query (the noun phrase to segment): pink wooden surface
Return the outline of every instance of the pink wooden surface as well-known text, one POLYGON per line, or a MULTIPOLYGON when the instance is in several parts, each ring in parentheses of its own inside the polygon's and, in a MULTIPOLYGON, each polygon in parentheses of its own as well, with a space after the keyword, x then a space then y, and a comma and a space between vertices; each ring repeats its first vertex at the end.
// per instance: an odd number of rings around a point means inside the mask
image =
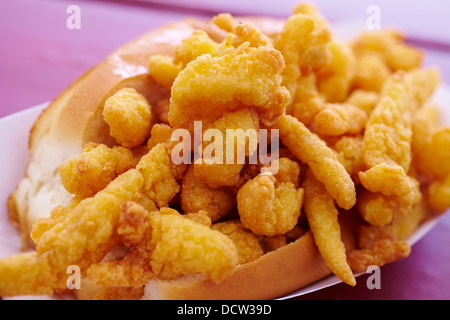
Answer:
MULTIPOLYGON (((201 0, 131 1, 127 4, 123 1, 83 1, 15 0, 0 2, 0 118, 52 99, 76 78, 101 60, 114 49, 133 38, 153 28, 186 16, 209 17, 217 12, 226 11, 236 14, 264 14, 278 16, 287 16, 296 1, 250 1, 201 0), (81 7, 81 30, 70 30, 66 29, 67 7, 73 3, 81 7)), ((416 244, 409 258, 381 268, 381 290, 370 290, 366 288, 365 276, 358 279, 356 288, 340 285, 305 296, 304 299, 450 299, 450 242, 450 214, 442 218, 433 231, 416 244)), ((448 49, 450 45, 450 23, 447 16, 450 8, 446 0, 437 0, 430 2, 416 0, 407 2, 378 0, 382 15, 382 24, 397 24, 413 39, 439 45, 435 48, 448 49)), ((373 1, 332 1, 318 0, 317 5, 332 22, 346 19, 365 18, 367 6, 373 1)), ((450 51, 428 50, 427 64, 438 64, 442 68, 445 81, 450 84, 450 51)))

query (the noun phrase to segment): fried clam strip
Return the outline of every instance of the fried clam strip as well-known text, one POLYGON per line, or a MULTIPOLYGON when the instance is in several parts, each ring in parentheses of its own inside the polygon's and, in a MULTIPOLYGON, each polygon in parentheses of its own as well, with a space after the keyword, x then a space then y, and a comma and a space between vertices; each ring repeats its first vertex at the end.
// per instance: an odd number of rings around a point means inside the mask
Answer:
POLYGON ((412 118, 412 110, 413 104, 404 80, 405 76, 404 73, 397 73, 393 75, 385 86, 379 102, 371 114, 367 123, 364 135, 363 155, 365 164, 369 169, 373 168, 382 163, 394 166, 401 166, 405 172, 408 172, 411 160, 412 118))
MULTIPOLYGON (((412 180, 407 174, 409 170, 411 161, 412 121, 412 114, 414 103, 407 86, 405 73, 397 72, 388 81, 382 91, 380 100, 371 114, 367 123, 363 139, 363 157, 365 165, 368 170, 359 172, 359 177, 362 185, 377 196, 362 192, 361 199, 360 212, 364 219, 374 225, 381 226, 390 222, 394 211, 392 206, 397 202, 385 197, 395 196, 414 200, 412 180)), ((411 205, 406 204, 406 208, 410 209, 411 205)))
POLYGON ((338 219, 338 211, 332 198, 326 190, 323 184, 317 180, 311 170, 308 168, 303 186, 305 191, 304 208, 305 213, 316 244, 321 254, 328 266, 339 279, 348 284, 353 286, 357 283, 347 262, 346 251, 345 246, 341 239, 341 231, 338 219))
POLYGON ((232 273, 238 262, 238 253, 234 244, 227 236, 204 225, 195 222, 179 214, 176 210, 166 207, 156 211, 150 212, 134 202, 125 202, 122 206, 121 214, 117 231, 121 237, 124 244, 129 246, 129 250, 122 259, 103 262, 91 265, 87 271, 87 277, 97 285, 107 287, 112 286, 141 288, 153 277, 169 280, 185 275, 194 275, 201 274, 215 282, 219 282, 225 277, 232 273))
POLYGON ((294 117, 287 115, 283 115, 278 119, 273 128, 278 129, 282 141, 300 161, 308 165, 317 179, 324 184, 325 188, 341 208, 349 209, 355 205, 356 201, 356 192, 354 183, 344 167, 339 161, 335 152, 327 146, 325 142, 316 135, 312 133, 309 129, 294 117))
POLYGON ((176 180, 184 170, 184 166, 175 166, 171 163, 169 150, 163 144, 159 144, 140 160, 136 169, 131 169, 117 177, 104 189, 91 198, 87 198, 65 210, 59 207, 52 213, 51 217, 38 221, 34 226, 31 235, 36 244, 36 251, 9 257, 0 261, 0 295, 5 296, 29 294, 33 295, 52 294, 56 289, 66 289, 67 269, 69 265, 77 265, 83 273, 91 264, 101 261, 110 249, 117 246, 119 239, 115 231, 120 215, 120 206, 125 201, 136 201, 144 204, 148 208, 156 208, 157 205, 166 206, 179 190, 176 180))
POLYGON ((236 111, 247 106, 256 110, 262 122, 267 125, 271 125, 284 111, 290 100, 289 92, 281 84, 282 79, 281 74, 285 67, 284 59, 281 53, 273 48, 269 39, 258 30, 245 24, 239 24, 236 28, 237 35, 234 40, 235 46, 228 48, 222 56, 215 57, 208 54, 201 55, 187 65, 179 74, 173 83, 168 117, 170 125, 174 128, 183 128, 193 132, 194 120, 203 120, 203 125, 212 123, 227 112, 236 111))

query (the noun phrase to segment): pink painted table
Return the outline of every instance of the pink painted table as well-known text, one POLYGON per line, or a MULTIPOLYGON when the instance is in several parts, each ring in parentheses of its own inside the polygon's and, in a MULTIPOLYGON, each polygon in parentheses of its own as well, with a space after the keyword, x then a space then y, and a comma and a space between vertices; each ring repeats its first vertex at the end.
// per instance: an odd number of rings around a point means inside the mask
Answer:
MULTIPOLYGON (((220 12, 229 12, 236 15, 254 14, 258 15, 287 16, 296 1, 266 1, 254 0, 240 1, 220 0, 110 1, 85 1, 16 0, 0 2, 0 118, 52 99, 75 79, 104 58, 111 51, 148 30, 187 16, 208 17, 220 12), (81 8, 81 30, 69 30, 66 26, 67 8, 74 4, 81 8)), ((381 270, 381 290, 369 290, 366 286, 366 276, 359 277, 357 286, 352 288, 342 284, 304 296, 300 299, 450 299, 450 214, 446 214, 434 229, 414 246, 411 256, 407 259, 385 266, 381 270)), ((427 49, 426 64, 437 64, 442 68, 445 82, 450 83, 450 21, 448 17, 450 6, 446 0, 422 1, 423 0, 399 1, 378 0, 382 25, 396 25, 407 32, 409 39, 427 49)), ((373 3, 369 0, 343 0, 339 1, 317 0, 317 4, 323 13, 333 22, 351 19, 367 19, 367 7, 373 3)))

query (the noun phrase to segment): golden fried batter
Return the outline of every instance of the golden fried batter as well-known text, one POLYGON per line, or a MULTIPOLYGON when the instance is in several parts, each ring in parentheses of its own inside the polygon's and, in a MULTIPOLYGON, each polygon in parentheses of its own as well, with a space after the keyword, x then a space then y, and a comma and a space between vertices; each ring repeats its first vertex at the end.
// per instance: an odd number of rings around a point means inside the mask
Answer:
POLYGON ((233 186, 239 181, 239 174, 245 163, 245 156, 250 156, 255 152, 258 144, 259 121, 258 116, 247 108, 244 108, 235 112, 226 113, 209 127, 205 129, 204 133, 202 158, 195 162, 194 167, 195 175, 211 187, 215 188, 223 186, 233 186), (207 143, 213 138, 207 139, 205 138, 208 129, 214 130, 214 141, 207 143))
POLYGON ((296 96, 297 84, 299 79, 302 75, 302 69, 319 69, 325 64, 329 62, 329 53, 326 45, 330 39, 330 32, 327 26, 320 20, 316 18, 316 14, 312 14, 297 13, 288 18, 281 33, 275 42, 275 48, 281 52, 286 62, 286 67, 283 73, 283 83, 290 92, 291 97, 296 96), (312 65, 312 60, 318 65, 312 65))
POLYGON ((276 177, 269 173, 263 173, 248 181, 239 189, 237 196, 237 202, 239 214, 242 224, 256 234, 271 236, 284 234, 294 228, 300 215, 300 211, 303 201, 303 189, 297 187, 291 180, 298 182, 299 167, 297 163, 286 158, 280 162, 280 166, 289 166, 281 170, 280 174, 276 177), (292 173, 287 171, 292 171, 297 177, 292 178, 292 173))
POLYGON ((236 48, 232 47, 226 50, 223 56, 215 57, 208 55, 202 55, 190 63, 180 73, 173 84, 171 98, 169 114, 169 124, 175 128, 184 128, 193 133, 193 120, 201 120, 207 123, 211 123, 227 112, 238 110, 246 106, 254 107, 263 123, 272 124, 284 111, 286 106, 290 99, 287 91, 281 84, 281 74, 285 66, 283 56, 269 44, 264 46, 253 47, 244 39, 243 43, 236 48))
POLYGON ((113 180, 119 175, 133 167, 133 155, 131 151, 123 147, 118 146, 110 148, 105 145, 90 143, 84 147, 83 151, 79 157, 70 159, 60 167, 60 172, 61 182, 68 192, 83 198, 93 196, 99 191, 103 189, 113 180))
POLYGON ((405 44, 403 35, 399 32, 395 30, 383 29, 385 30, 368 31, 361 34, 356 40, 353 45, 354 52, 358 57, 359 55, 372 54, 378 56, 392 71, 403 70, 408 70, 419 67, 422 62, 424 54, 421 50, 417 49, 412 46, 405 44))
POLYGON ((359 108, 350 104, 333 104, 327 103, 322 110, 317 113, 314 119, 314 123, 319 134, 325 136, 339 136, 345 134, 350 134, 354 135, 362 132, 366 124, 368 118, 366 112, 359 108))
POLYGON ((279 129, 280 137, 284 145, 288 147, 295 156, 301 161, 309 166, 317 179, 323 183, 330 194, 337 202, 340 207, 346 209, 353 207, 356 202, 356 195, 355 186, 351 178, 342 164, 338 161, 337 156, 333 150, 328 147, 324 141, 314 134, 305 126, 292 116, 282 115, 273 127, 279 129))
POLYGON ((326 101, 334 103, 344 101, 350 89, 356 68, 356 60, 353 52, 350 46, 346 43, 334 40, 327 45, 331 55, 331 61, 318 72, 318 88, 320 93, 325 97, 326 101))
POLYGON ((354 271, 359 272, 365 272, 370 265, 381 266, 387 263, 395 261, 402 258, 406 258, 410 254, 411 250, 410 246, 404 241, 391 241, 387 239, 383 239, 376 242, 373 248, 369 249, 359 249, 349 252, 348 257, 349 263, 354 271))
POLYGON ((151 113, 151 107, 145 98, 134 89, 130 88, 124 88, 115 93, 115 94, 106 100, 103 111, 103 115, 110 128, 110 135, 120 144, 125 147, 130 148, 141 145, 148 137, 150 133, 152 116, 151 113))
POLYGON ((247 263, 257 259, 264 254, 263 250, 256 236, 244 228, 244 226, 237 220, 228 221, 214 224, 210 227, 214 230, 217 230, 228 236, 232 240, 236 247, 239 257, 239 264, 247 263))
POLYGON ((354 286, 356 281, 347 262, 345 246, 341 239, 341 231, 338 219, 338 212, 333 200, 324 187, 314 176, 311 170, 308 170, 303 185, 305 192, 305 197, 304 210, 314 237, 315 242, 324 259, 329 267, 341 280, 350 285, 354 286))
POLYGON ((162 208, 161 214, 151 215, 150 222, 152 229, 152 243, 155 247, 151 253, 151 266, 154 273, 162 279, 175 279, 183 275, 192 275, 201 274, 217 283, 232 273, 238 262, 238 253, 231 239, 220 232, 186 218, 182 216, 174 210, 169 208, 162 208))
POLYGON ((234 206, 236 201, 234 191, 227 187, 212 188, 200 179, 197 178, 194 172, 194 165, 190 165, 184 175, 181 185, 181 208, 186 213, 193 213, 202 210, 206 211, 211 220, 215 221, 226 215, 234 206))

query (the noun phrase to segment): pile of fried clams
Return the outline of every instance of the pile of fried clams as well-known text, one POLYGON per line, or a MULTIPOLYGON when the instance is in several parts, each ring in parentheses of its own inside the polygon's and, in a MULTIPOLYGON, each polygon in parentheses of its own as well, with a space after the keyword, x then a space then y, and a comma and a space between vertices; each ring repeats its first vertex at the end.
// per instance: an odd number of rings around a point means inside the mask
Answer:
MULTIPOLYGON (((121 89, 105 102, 103 116, 117 145, 113 147, 92 143, 86 145, 82 153, 60 166, 62 184, 74 196, 68 205, 56 207, 48 218, 39 220, 33 227, 31 237, 36 245, 34 251, 0 260, 0 295, 50 294, 67 290, 67 266, 78 265, 83 275, 100 288, 95 299, 133 299, 141 297, 145 286, 152 278, 170 279, 199 274, 218 283, 231 274, 237 265, 252 261, 301 237, 310 229, 322 256, 333 273, 350 286, 356 284, 353 272, 363 272, 370 265, 381 265, 409 256, 410 247, 405 240, 424 220, 443 212, 450 206, 450 129, 439 125, 439 108, 428 101, 440 82, 439 72, 434 68, 422 68, 423 52, 405 43, 402 33, 392 30, 367 31, 350 43, 333 38, 328 22, 311 4, 298 4, 279 34, 267 36, 250 24, 239 22, 228 13, 213 17, 214 24, 228 34, 220 44, 200 29, 177 45, 173 56, 149 56, 149 73, 157 83, 169 89, 170 95, 153 107, 133 88, 121 89), (215 127, 226 136, 226 129, 279 129, 280 144, 277 173, 272 174, 263 163, 226 164, 206 163, 176 164, 170 159, 177 142, 170 138, 175 129, 194 131, 194 121, 202 121, 202 130, 215 127), (111 258, 111 252, 121 249, 122 255, 111 258)), ((245 157, 256 152, 247 146, 245 157)))

